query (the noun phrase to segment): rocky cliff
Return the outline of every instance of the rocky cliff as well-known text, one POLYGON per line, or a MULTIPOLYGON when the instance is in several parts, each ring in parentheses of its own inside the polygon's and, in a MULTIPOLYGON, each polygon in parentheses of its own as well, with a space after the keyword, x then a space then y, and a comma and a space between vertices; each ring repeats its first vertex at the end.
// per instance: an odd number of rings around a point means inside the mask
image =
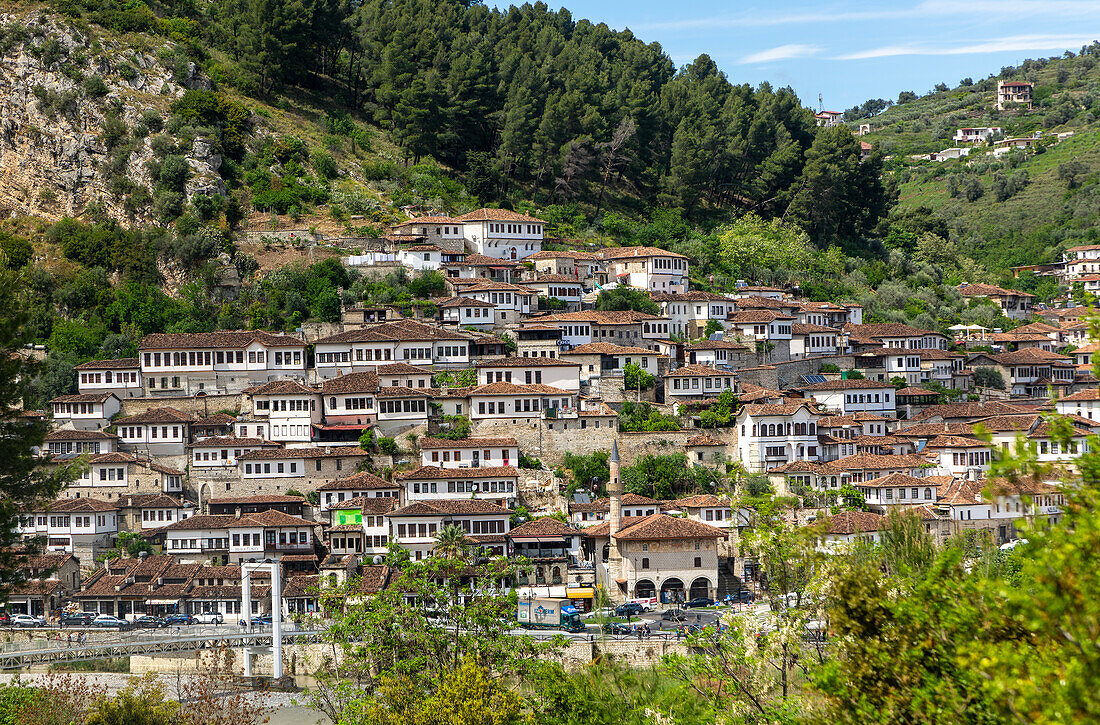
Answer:
POLYGON ((217 172, 221 162, 209 139, 189 134, 176 135, 164 131, 169 105, 189 87, 203 87, 208 83, 197 74, 193 64, 181 63, 169 44, 159 48, 133 46, 120 39, 95 36, 52 16, 8 13, 0 16, 0 208, 5 214, 32 215, 53 219, 83 213, 90 204, 99 203, 110 217, 120 220, 142 221, 153 213, 153 186, 148 165, 162 155, 169 144, 174 152, 185 156, 189 170, 184 191, 189 201, 197 194, 224 194, 225 188, 217 172))

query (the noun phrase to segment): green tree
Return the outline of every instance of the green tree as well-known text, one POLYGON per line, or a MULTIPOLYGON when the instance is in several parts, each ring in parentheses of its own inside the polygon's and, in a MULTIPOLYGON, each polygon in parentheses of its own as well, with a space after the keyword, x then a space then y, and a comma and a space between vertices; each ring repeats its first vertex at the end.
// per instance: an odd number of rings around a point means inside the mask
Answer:
POLYGON ((974 367, 974 375, 973 382, 976 387, 986 387, 1000 390, 1004 390, 1006 386, 1004 379, 1000 371, 995 368, 986 366, 974 367))
POLYGON ((472 431, 472 423, 468 417, 459 415, 444 415, 441 420, 438 437, 447 440, 464 440, 468 438, 472 431))
POLYGON ((655 383, 655 377, 647 371, 642 369, 638 364, 630 363, 624 367, 624 384, 626 391, 635 390, 639 391, 648 389, 653 387, 655 383))
POLYGON ((602 290, 597 297, 595 308, 601 311, 616 311, 631 310, 653 315, 661 314, 658 303, 654 302, 646 291, 625 287, 618 287, 610 290, 602 290))
POLYGON ((592 487, 599 491, 609 480, 609 451, 603 450, 587 454, 565 453, 563 460, 563 467, 571 472, 571 487, 592 487))
POLYGON ((621 477, 625 491, 658 499, 666 499, 675 498, 685 494, 709 490, 709 475, 690 465, 684 453, 665 455, 646 455, 636 460, 634 464, 623 469, 621 477))
POLYGON ((22 580, 23 573, 19 566, 29 553, 23 545, 23 538, 15 524, 19 516, 57 495, 63 486, 78 476, 84 465, 82 461, 58 464, 51 468, 42 466, 43 461, 32 453, 32 449, 43 448, 48 422, 22 416, 23 399, 28 396, 28 383, 36 377, 38 365, 22 355, 24 345, 28 342, 25 311, 34 300, 29 299, 20 277, 10 270, 0 268, 0 594, 22 580))

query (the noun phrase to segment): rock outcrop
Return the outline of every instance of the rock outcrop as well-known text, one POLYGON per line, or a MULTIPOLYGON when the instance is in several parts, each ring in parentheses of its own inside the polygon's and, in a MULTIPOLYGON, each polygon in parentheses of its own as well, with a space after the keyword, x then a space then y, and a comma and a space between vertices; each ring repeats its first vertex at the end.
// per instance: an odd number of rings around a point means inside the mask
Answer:
MULTIPOLYGON (((133 134, 133 129, 142 127, 150 111, 167 120, 170 103, 188 88, 210 88, 210 84, 191 63, 182 84, 175 81, 172 73, 156 56, 109 39, 92 40, 58 18, 8 13, 0 16, 0 38, 7 38, 0 49, 0 213, 55 218, 80 215, 91 203, 101 204, 109 216, 121 221, 147 219, 152 213, 153 184, 146 165, 156 158, 151 144, 154 133, 133 134), (125 126, 129 156, 107 147, 104 123, 116 116, 125 126)), ((184 190, 189 199, 198 194, 224 195, 226 189, 218 173, 222 158, 214 152, 214 140, 203 137, 194 139, 186 156, 190 173, 184 190)))

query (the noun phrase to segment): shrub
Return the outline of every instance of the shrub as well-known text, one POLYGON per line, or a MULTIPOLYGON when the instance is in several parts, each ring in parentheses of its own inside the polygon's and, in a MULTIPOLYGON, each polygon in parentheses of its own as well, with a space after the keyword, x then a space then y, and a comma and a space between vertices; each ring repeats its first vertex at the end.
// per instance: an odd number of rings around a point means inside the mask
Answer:
POLYGON ((101 76, 97 74, 89 77, 83 82, 84 91, 90 98, 97 99, 105 97, 111 91, 101 76))

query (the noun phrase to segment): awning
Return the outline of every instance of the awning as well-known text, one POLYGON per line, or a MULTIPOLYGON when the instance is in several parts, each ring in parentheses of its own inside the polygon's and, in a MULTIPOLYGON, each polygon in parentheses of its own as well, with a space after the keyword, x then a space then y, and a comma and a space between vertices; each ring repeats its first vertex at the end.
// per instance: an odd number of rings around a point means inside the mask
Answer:
POLYGON ((594 590, 591 588, 584 587, 586 588, 567 588, 566 592, 566 597, 569 599, 590 599, 594 598, 594 590))

